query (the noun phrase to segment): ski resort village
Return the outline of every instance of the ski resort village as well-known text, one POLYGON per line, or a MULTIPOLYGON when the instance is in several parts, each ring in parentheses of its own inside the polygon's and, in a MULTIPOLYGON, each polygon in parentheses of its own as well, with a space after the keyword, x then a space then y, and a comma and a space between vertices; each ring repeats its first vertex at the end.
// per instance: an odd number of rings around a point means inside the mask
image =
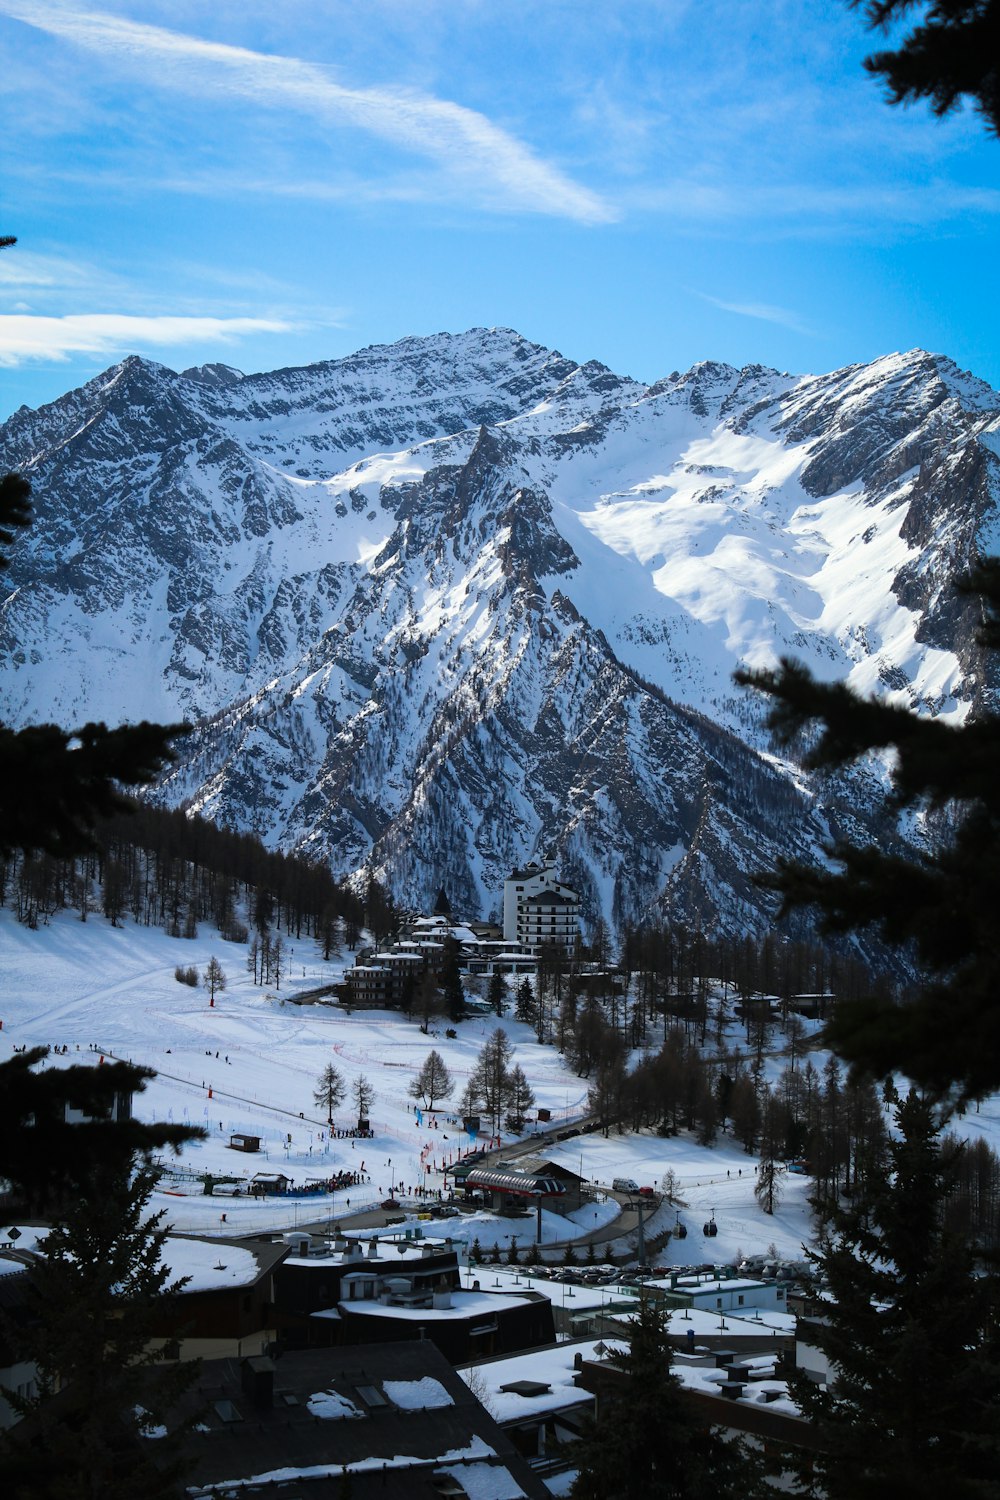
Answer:
MULTIPOLYGON (((58 1315, 61 1341, 75 1339, 73 1307, 38 1308, 32 1276, 50 1298, 70 1293, 85 1255, 116 1257, 154 1215, 156 1254, 132 1289, 144 1309, 134 1355, 144 1375, 186 1375, 131 1439, 159 1484, 183 1460, 188 1494, 376 1495, 506 1497, 568 1493, 578 1475, 578 1454, 641 1377, 644 1402, 671 1380, 688 1420, 778 1476, 810 1469, 821 1438, 795 1391, 803 1379, 823 1390, 837 1375, 815 1338, 832 1294, 815 1250, 818 1202, 864 1188, 893 1128, 886 1095, 854 1080, 813 1040, 850 967, 828 971, 821 990, 788 988, 815 972, 816 950, 776 966, 765 944, 730 947, 691 933, 634 934, 627 964, 581 934, 578 897, 548 860, 513 871, 497 897, 498 923, 463 920, 440 889, 433 912, 393 913, 383 897, 373 933, 361 903, 322 885, 323 910, 311 910, 293 861, 267 889, 213 871, 211 851, 185 861, 183 843, 154 853, 126 845, 128 819, 99 857, 8 861, 0 923, 6 994, 0 1045, 8 1072, 47 1049, 40 1077, 57 1079, 44 1107, 60 1117, 22 1120, 39 1180, 8 1184, 1 1252, 3 1425, 48 1445, 50 1422, 72 1422, 73 1383, 37 1403, 49 1370, 44 1320, 58 1315), (198 1128, 179 1148, 149 1151, 138 1193, 112 1210, 62 1157, 93 1131, 130 1120, 198 1128), (60 1184, 73 1184, 66 1244, 47 1239, 44 1200, 60 1184), (77 1079, 116 1080, 123 1081, 90 1104, 77 1079), (639 1374, 627 1364, 636 1329, 650 1367, 639 1374)), ((1000 1113, 993 1099, 961 1122, 978 1167, 962 1211, 995 1230, 1000 1164, 993 1151, 1000 1113)))

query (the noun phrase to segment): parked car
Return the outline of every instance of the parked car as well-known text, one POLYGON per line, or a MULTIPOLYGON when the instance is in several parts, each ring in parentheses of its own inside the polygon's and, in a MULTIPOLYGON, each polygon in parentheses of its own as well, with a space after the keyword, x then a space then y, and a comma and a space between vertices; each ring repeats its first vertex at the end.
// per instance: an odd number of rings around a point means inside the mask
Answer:
POLYGON ((646 1198, 651 1198, 655 1197, 655 1189, 651 1186, 641 1186, 638 1190, 639 1196, 646 1198))

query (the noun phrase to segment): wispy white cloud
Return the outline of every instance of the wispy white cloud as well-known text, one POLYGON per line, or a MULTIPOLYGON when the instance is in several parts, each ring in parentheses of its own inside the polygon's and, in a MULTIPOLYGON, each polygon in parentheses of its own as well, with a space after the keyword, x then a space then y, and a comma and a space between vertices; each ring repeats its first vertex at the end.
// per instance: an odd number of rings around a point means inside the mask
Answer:
POLYGON ((137 348, 182 346, 190 344, 229 344, 246 335, 291 332, 294 325, 288 322, 267 319, 164 316, 139 316, 120 314, 92 314, 57 317, 11 314, 0 316, 0 366, 11 367, 33 361, 63 361, 75 354, 112 354, 137 348))
POLYGON ((834 236, 840 240, 863 240, 890 232, 900 235, 919 234, 935 226, 976 218, 995 219, 1000 213, 1000 191, 992 187, 971 187, 938 179, 924 184, 886 184, 876 181, 817 184, 798 180, 763 185, 714 177, 701 181, 690 178, 626 189, 621 198, 631 211, 658 215, 669 213, 675 228, 716 233, 730 239, 737 224, 741 235, 751 234, 757 238, 780 238, 789 234, 834 236))
POLYGON ((0 256, 0 292, 76 287, 86 284, 90 278, 89 272, 77 262, 61 257, 36 253, 19 249, 14 252, 0 256))
POLYGON ((694 294, 719 309, 733 314, 774 324, 788 329, 801 335, 816 336, 815 331, 806 326, 794 311, 778 306, 761 302, 731 302, 697 290, 694 294))
POLYGON ((586 223, 608 222, 618 214, 603 198, 573 180, 480 113, 450 101, 402 89, 343 86, 325 68, 297 59, 214 42, 101 12, 85 11, 44 1, 0 0, 0 12, 97 54, 153 73, 156 85, 206 95, 238 97, 259 106, 294 109, 324 123, 352 127, 435 162, 446 171, 469 200, 503 209, 542 213, 586 223))

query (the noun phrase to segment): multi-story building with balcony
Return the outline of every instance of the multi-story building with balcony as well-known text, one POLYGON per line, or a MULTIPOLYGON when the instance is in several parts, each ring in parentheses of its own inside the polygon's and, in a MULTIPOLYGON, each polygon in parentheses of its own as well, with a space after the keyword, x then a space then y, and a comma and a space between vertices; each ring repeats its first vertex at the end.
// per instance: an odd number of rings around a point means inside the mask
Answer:
POLYGON ((503 908, 503 932, 505 941, 514 941, 525 950, 534 953, 551 946, 570 953, 578 944, 580 902, 577 893, 557 879, 551 862, 515 870, 505 882, 503 908))

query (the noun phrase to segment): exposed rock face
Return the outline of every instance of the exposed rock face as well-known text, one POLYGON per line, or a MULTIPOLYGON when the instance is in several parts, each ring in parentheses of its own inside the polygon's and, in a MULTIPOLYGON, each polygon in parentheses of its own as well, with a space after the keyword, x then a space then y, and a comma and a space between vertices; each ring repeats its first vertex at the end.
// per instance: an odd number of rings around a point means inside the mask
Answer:
POLYGON ((813 378, 706 363, 645 388, 593 362, 579 366, 506 330, 476 330, 365 350, 341 361, 254 377, 214 364, 177 374, 134 356, 46 409, 18 412, 0 431, 0 469, 19 467, 33 481, 38 522, 18 544, 0 617, 0 672, 7 719, 188 718, 196 725, 159 795, 331 861, 339 872, 374 870, 404 899, 425 903, 443 883, 457 906, 494 910, 504 873, 542 850, 554 852, 591 913, 630 919, 661 903, 690 920, 738 931, 767 922, 767 906, 750 875, 782 853, 809 856, 843 817, 867 820, 872 778, 816 788, 765 756, 759 706, 731 686, 731 669, 792 653, 824 676, 847 676, 860 691, 894 691, 921 712, 961 716, 993 693, 972 641, 975 603, 956 598, 953 580, 996 542, 1000 397, 946 360, 917 351, 813 378))

